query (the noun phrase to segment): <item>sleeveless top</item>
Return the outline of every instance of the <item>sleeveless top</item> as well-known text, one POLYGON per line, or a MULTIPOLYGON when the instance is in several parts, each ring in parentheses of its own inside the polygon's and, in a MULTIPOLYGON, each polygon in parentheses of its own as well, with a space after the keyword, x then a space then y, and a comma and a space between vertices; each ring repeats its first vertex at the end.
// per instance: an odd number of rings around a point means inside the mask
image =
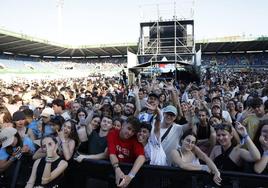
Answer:
POLYGON ((240 171, 242 170, 241 167, 239 167, 236 163, 231 160, 229 156, 232 151, 234 147, 232 144, 225 152, 221 146, 222 153, 214 159, 214 162, 217 167, 219 170, 232 171, 240 171))
MULTIPOLYGON (((36 180, 34 186, 41 186, 47 188, 52 188, 54 186, 60 187, 60 183, 62 179, 63 175, 63 174, 60 175, 56 178, 47 184, 45 185, 42 184, 42 178, 46 163, 46 158, 44 157, 43 159, 42 157, 37 167, 36 176, 36 180)), ((51 172, 56 169, 58 165, 62 159, 62 158, 59 157, 57 160, 51 163, 51 172)))
MULTIPOLYGON (((196 165, 200 165, 199 159, 194 155, 194 157, 192 161, 191 160, 191 164, 196 165)), ((177 149, 178 152, 181 158, 182 158, 182 153, 180 149, 177 149)))
POLYGON ((204 127, 202 126, 198 123, 197 126, 197 138, 200 139, 206 139, 210 138, 211 131, 210 130, 210 126, 208 125, 204 127))

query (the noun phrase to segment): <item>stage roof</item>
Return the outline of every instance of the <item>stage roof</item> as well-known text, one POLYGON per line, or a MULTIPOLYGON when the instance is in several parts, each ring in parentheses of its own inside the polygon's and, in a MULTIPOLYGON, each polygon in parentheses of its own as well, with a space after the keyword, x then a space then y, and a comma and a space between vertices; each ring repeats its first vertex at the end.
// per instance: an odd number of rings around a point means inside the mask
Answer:
MULTIPOLYGON (((95 58, 104 57, 118 57, 127 55, 127 50, 133 53, 136 53, 138 49, 137 43, 110 44, 94 45, 73 46, 56 43, 41 39, 36 38, 22 34, 0 29, 0 53, 10 53, 18 55, 44 57, 87 57, 95 58)), ((196 49, 197 51, 201 48, 203 54, 210 53, 241 52, 258 51, 268 51, 268 37, 258 37, 260 38, 247 39, 243 40, 235 38, 226 38, 226 40, 218 39, 212 39, 208 40, 196 41, 196 49)))

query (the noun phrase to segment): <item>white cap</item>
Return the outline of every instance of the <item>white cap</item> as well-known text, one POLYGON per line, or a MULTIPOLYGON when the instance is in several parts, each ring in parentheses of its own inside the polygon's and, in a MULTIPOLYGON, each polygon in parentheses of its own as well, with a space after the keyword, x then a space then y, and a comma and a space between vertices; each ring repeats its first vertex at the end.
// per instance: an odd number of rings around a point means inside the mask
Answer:
POLYGON ((178 113, 176 107, 172 105, 169 105, 163 109, 164 114, 165 113, 169 113, 167 112, 173 113, 176 117, 178 113))
POLYGON ((42 112, 40 116, 43 117, 50 117, 55 115, 54 110, 53 109, 48 107, 49 108, 45 108, 42 112))
POLYGON ((6 127, 0 130, 0 141, 2 144, 2 148, 4 148, 12 144, 14 140, 14 136, 17 132, 17 130, 15 128, 11 127, 6 127))

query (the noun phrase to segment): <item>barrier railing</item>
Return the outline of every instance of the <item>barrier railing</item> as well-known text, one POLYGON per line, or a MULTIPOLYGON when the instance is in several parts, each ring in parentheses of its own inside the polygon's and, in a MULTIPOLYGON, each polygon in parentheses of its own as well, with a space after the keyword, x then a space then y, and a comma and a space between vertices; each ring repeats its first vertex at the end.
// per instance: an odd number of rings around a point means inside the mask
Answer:
MULTIPOLYGON (((129 187, 148 188, 156 188, 189 187, 201 188, 206 187, 217 187, 212 180, 213 176, 205 172, 199 171, 188 171, 182 170, 176 167, 172 167, 148 165, 143 165, 143 166, 138 173, 131 183, 129 187)), ((109 161, 101 160, 86 160, 80 163, 74 162, 76 161, 71 162, 65 174, 64 179, 64 188, 73 187, 91 187, 98 188, 96 187, 107 188, 116 187, 114 181, 115 183, 114 171, 109 161), (86 181, 89 179, 94 181, 86 181), (96 183, 97 180, 98 186, 96 183)), ((268 187, 268 175, 263 175, 248 173, 232 172, 222 171, 221 176, 223 180, 224 187, 243 188, 268 187)), ((132 164, 120 164, 120 167, 126 175, 132 168, 132 164)), ((24 187, 21 183, 16 185, 16 187, 24 187)), ((0 181, 0 187, 4 187, 1 183, 0 181)), ((11 181, 15 181, 14 179, 11 181)))
MULTIPOLYGON (((182 170, 176 167, 157 166, 151 165, 143 165, 139 172, 136 176, 134 181, 132 187, 139 187, 137 188, 148 187, 155 188, 168 187, 217 187, 212 180, 213 176, 207 173, 200 171, 188 171, 182 170)), ((262 175, 249 173, 231 172, 227 171, 223 171, 221 174, 225 186, 236 188, 241 187, 268 187, 268 175, 262 175)), ((79 164, 74 163, 75 168, 73 169, 75 171, 79 170, 81 174, 81 171, 85 176, 90 177, 93 173, 93 178, 99 178, 108 182, 110 188, 114 186, 114 172, 109 161, 99 160, 101 161, 90 160, 86 160, 79 164), (100 172, 102 177, 96 177, 96 172, 100 172), (76 170, 74 169, 79 168, 76 170)), ((130 164, 120 164, 120 168, 127 174, 133 166, 130 164)), ((93 185, 87 185, 90 187, 93 185)))

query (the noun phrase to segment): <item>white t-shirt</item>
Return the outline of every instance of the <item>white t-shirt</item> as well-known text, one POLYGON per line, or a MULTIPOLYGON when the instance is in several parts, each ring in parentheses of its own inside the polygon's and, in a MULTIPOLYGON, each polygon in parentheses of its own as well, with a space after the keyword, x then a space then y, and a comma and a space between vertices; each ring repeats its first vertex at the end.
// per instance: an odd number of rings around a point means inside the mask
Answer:
MULTIPOLYGON (((161 143, 164 150, 166 154, 167 158, 168 165, 171 165, 171 159, 170 155, 171 151, 178 148, 180 144, 179 145, 179 141, 181 137, 183 134, 183 126, 185 125, 180 125, 173 123, 173 125, 170 131, 163 141, 161 143)), ((160 131, 160 140, 163 135, 164 135, 168 128, 161 128, 160 131)))
POLYGON ((150 160, 150 164, 152 165, 156 165, 167 166, 167 162, 166 155, 161 144, 161 142, 160 137, 158 140, 154 133, 151 133, 150 138, 149 136, 148 142, 145 146, 144 148, 145 152, 145 157, 150 160))

